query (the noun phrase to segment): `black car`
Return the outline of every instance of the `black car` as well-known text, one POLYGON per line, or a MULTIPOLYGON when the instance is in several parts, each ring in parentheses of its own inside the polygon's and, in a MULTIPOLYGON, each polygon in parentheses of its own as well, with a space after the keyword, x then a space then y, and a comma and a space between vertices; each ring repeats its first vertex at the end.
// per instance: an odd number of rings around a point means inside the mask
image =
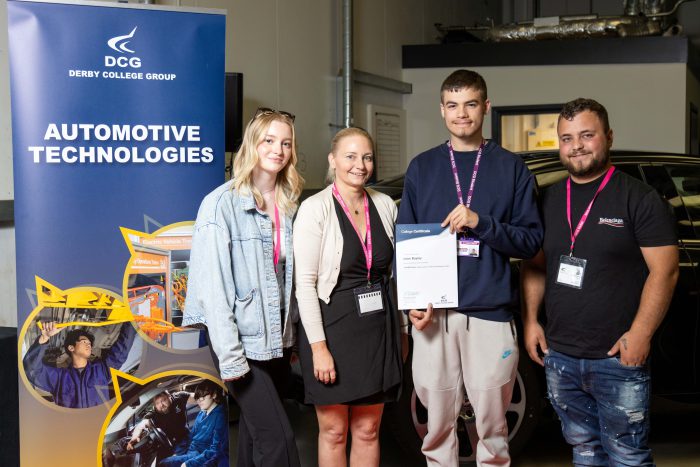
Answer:
MULTIPOLYGON (((700 402, 700 270, 697 265, 700 260, 700 157, 695 156, 623 151, 613 151, 611 155, 616 168, 654 187, 675 214, 680 248, 680 276, 669 311, 653 339, 650 365, 653 369, 652 390, 654 395, 687 402, 700 402)), ((525 446, 548 403, 545 397, 546 387, 543 370, 531 361, 521 343, 517 379, 507 417, 510 434, 511 453, 515 456, 525 446)), ((406 366, 403 395, 399 402, 387 406, 385 420, 403 447, 421 458, 420 445, 427 428, 427 412, 416 396, 413 387, 410 362, 406 366)), ((567 173, 559 161, 558 153, 538 153, 519 154, 535 176, 538 191, 566 177, 567 173)), ((477 438, 472 409, 466 396, 458 421, 460 463, 469 463, 474 460, 477 438)), ((372 188, 387 194, 399 203, 403 187, 403 176, 377 182, 372 188)), ((513 285, 518 286, 519 261, 513 260, 513 285)))

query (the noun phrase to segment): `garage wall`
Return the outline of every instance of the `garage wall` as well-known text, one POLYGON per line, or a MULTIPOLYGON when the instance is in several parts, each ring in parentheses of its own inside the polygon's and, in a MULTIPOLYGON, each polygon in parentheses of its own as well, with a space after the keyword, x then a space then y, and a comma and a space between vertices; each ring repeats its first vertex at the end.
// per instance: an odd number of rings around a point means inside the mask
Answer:
MULTIPOLYGON (((295 113, 299 143, 300 167, 307 181, 307 187, 321 187, 326 170, 326 156, 331 136, 338 129, 332 125, 342 124, 342 88, 339 72, 342 65, 341 28, 342 0, 155 0, 161 5, 227 9, 226 54, 226 71, 244 73, 244 114, 248 119, 258 106, 274 107, 295 113)), ((432 23, 455 24, 473 24, 475 20, 488 16, 499 18, 501 3, 470 0, 466 9, 462 0, 355 0, 355 69, 395 79, 401 79, 401 45, 435 42, 436 31, 432 23)), ((7 3, 0 0, 0 200, 13 199, 8 65, 7 60, 7 3)), ((16 326, 14 226, 0 224, 0 326, 16 326)), ((357 86, 354 107, 357 125, 366 125, 365 115, 368 103, 396 108, 403 105, 402 95, 366 86, 357 86)))
MULTIPOLYGON (((12 156, 9 87, 9 75, 7 53, 8 46, 7 27, 7 13, 6 2, 0 2, 0 202, 13 199, 12 156)), ((12 222, 0 222, 0 326, 16 326, 16 289, 14 228, 12 222)))
MULTIPOLYGON (((244 73, 244 115, 248 118, 261 105, 283 109, 296 113, 302 171, 309 187, 320 187, 326 170, 328 143, 338 124, 342 123, 342 90, 339 72, 342 65, 341 28, 342 0, 156 0, 163 5, 227 9, 226 70, 244 73)), ((412 83, 414 92, 407 96, 362 85, 355 89, 354 111, 356 124, 365 126, 367 104, 404 108, 408 111, 408 158, 446 138, 439 114, 437 88, 450 70, 401 70, 401 45, 434 43, 438 34, 433 24, 466 25, 492 17, 498 22, 506 14, 511 2, 474 0, 355 0, 355 69, 412 83)), ((580 70, 523 68, 481 70, 489 83, 494 106, 563 101, 572 97, 567 83, 579 83, 582 92, 601 99, 611 111, 617 147, 644 147, 684 151, 684 116, 678 109, 687 109, 686 97, 650 92, 659 89, 659 83, 669 84, 668 90, 686 89, 685 75, 671 65, 650 65, 637 77, 631 66, 580 70), (663 129, 655 135, 648 131, 638 131, 643 137, 636 142, 629 136, 638 127, 653 127, 652 121, 663 129), (612 78, 623 80, 635 78, 637 85, 606 89, 612 78), (546 83, 553 73, 562 72, 565 79, 558 83, 546 83), (621 90, 629 92, 631 104, 616 94, 621 90), (527 88, 526 102, 516 94, 527 88), (633 116, 624 120, 616 116, 626 113, 633 116), (520 81, 519 86, 513 86, 513 75, 520 81)), ((0 200, 13 199, 10 114, 7 52, 6 1, 0 3, 0 200)), ((14 229, 11 224, 0 224, 0 326, 16 326, 14 229)), ((490 134, 490 121, 486 129, 490 134)))
MULTIPOLYGON (((686 149, 686 64, 651 64, 647 65, 607 65, 475 68, 486 80, 492 106, 503 106, 541 104, 559 104, 578 97, 589 97, 600 101, 608 110, 615 138, 614 147, 618 149, 667 151, 683 153, 686 149)), ((407 114, 408 152, 409 160, 417 154, 447 139, 447 133, 439 112, 439 91, 442 80, 455 69, 437 68, 433 69, 405 69, 402 80, 413 83, 413 94, 403 98, 407 114)), ((491 122, 489 117, 484 126, 485 137, 491 137, 491 122)))

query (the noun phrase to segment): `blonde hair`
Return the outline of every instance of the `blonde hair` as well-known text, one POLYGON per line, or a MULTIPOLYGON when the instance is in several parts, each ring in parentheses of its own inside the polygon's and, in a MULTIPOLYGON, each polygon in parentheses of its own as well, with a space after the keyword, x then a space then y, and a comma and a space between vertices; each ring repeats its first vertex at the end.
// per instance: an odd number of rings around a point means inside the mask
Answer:
MULTIPOLYGON (((375 152, 375 145, 372 137, 365 129, 358 127, 347 127, 338 131, 331 140, 331 145, 330 152, 335 155, 337 147, 342 139, 353 136, 362 136, 369 142, 373 153, 375 152)), ((332 184, 335 180, 335 170, 329 165, 325 179, 327 184, 332 184)))
POLYGON ((234 179, 232 188, 243 194, 252 194, 258 206, 264 207, 264 200, 261 193, 254 185, 252 180, 253 172, 259 161, 259 156, 257 150, 258 145, 263 141, 272 122, 278 121, 289 125, 292 135, 292 142, 291 157, 283 169, 277 174, 275 200, 278 206, 290 216, 296 211, 298 199, 302 190, 304 180, 296 169, 297 159, 295 128, 292 119, 286 115, 276 112, 262 113, 254 118, 247 124, 244 134, 242 144, 233 161, 234 179))

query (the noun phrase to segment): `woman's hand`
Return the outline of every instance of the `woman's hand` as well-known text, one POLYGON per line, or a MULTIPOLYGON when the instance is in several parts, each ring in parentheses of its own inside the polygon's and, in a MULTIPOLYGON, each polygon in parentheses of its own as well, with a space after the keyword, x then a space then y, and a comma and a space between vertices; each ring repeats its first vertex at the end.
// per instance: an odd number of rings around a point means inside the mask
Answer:
POLYGON ((315 343, 311 344, 312 353, 313 355, 314 375, 317 380, 325 384, 333 384, 336 379, 336 374, 333 357, 328 349, 325 341, 320 341, 315 343))

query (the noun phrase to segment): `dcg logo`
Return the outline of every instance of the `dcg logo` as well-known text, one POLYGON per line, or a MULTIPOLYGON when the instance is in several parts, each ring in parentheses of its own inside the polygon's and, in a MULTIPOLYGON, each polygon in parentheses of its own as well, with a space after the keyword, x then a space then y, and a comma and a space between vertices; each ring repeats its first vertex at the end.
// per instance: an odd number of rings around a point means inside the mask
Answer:
POLYGON ((136 57, 125 57, 123 56, 119 57, 109 56, 105 56, 105 67, 115 67, 125 68, 129 67, 136 68, 141 68, 141 62, 140 58, 136 57))
MULTIPOLYGON (((105 56, 105 67, 136 68, 141 68, 141 59, 137 57, 117 56, 119 57, 111 56, 105 56)), ((137 27, 134 27, 132 31, 127 35, 117 36, 109 39, 107 43, 110 48, 120 53, 134 53, 133 49, 128 49, 127 45, 133 37, 136 31, 137 27)))

